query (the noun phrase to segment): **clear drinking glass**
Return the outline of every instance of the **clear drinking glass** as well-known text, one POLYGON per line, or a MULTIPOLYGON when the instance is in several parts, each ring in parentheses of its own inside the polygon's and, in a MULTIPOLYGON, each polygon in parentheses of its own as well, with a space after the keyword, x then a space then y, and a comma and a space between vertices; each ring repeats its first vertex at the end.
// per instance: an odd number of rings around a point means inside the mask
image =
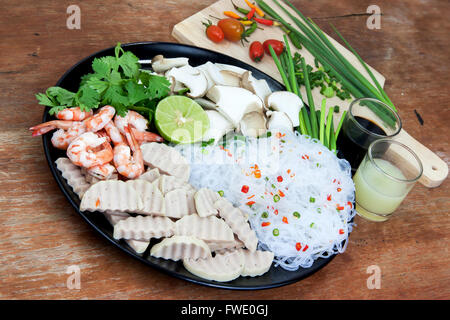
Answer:
POLYGON ((342 131, 339 135, 337 143, 339 153, 338 155, 348 160, 352 168, 352 172, 354 173, 363 159, 368 149, 370 144, 374 141, 385 138, 392 138, 400 132, 402 125, 399 115, 390 107, 386 104, 376 99, 370 98, 359 98, 352 102, 342 124, 342 131))
POLYGON ((398 207, 417 181, 421 176, 423 171, 422 163, 418 157, 411 149, 399 142, 389 139, 382 139, 374 142, 370 145, 366 155, 353 178, 356 190, 356 210, 359 215, 371 221, 387 221, 393 213, 398 207))

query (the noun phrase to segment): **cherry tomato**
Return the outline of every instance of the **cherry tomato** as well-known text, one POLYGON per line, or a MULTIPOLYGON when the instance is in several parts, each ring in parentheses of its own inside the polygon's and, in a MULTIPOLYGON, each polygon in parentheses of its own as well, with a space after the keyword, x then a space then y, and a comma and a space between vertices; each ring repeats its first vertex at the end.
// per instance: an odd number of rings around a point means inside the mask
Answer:
POLYGON ((281 41, 273 39, 269 39, 269 40, 264 41, 263 46, 266 53, 270 55, 269 45, 271 45, 273 49, 277 56, 279 56, 284 50, 284 45, 281 41))
POLYGON ((244 31, 244 27, 238 20, 231 18, 226 18, 226 19, 219 20, 218 25, 222 30, 226 39, 233 42, 240 41, 242 37, 242 35, 244 31))
POLYGON ((224 34, 221 28, 215 25, 214 26, 210 20, 208 20, 208 23, 203 23, 203 24, 206 28, 206 34, 209 39, 214 42, 217 43, 221 42, 224 38, 224 34))
POLYGON ((264 57, 264 49, 262 44, 258 41, 253 41, 255 42, 252 42, 249 48, 249 53, 250 57, 253 61, 258 62, 264 57))
POLYGON ((221 28, 215 25, 210 25, 212 26, 207 27, 206 32, 208 38, 212 41, 216 43, 217 43, 221 42, 224 38, 224 33, 221 28))

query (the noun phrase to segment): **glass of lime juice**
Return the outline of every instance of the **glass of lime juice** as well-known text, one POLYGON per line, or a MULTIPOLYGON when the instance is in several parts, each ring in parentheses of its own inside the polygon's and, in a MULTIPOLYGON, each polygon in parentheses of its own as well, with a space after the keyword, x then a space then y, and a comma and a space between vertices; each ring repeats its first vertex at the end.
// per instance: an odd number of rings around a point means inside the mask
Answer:
POLYGON ((423 171, 422 164, 418 157, 411 149, 399 142, 389 139, 381 139, 375 141, 370 145, 367 153, 353 178, 355 184, 356 208, 358 215, 369 220, 379 222, 388 220, 421 176, 423 171))

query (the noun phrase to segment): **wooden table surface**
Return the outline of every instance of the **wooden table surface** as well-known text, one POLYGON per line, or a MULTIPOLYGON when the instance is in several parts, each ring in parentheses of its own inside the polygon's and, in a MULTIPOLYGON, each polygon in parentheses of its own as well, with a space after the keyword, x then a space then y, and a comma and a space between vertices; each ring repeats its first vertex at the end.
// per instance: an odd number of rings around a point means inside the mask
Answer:
MULTIPOLYGON (((68 68, 87 55, 120 42, 155 41, 175 41, 169 34, 176 23, 211 4, 213 0, 156 1, 152 0, 104 1, 0 1, 0 21, 0 178, 0 299, 297 299, 450 299, 449 212, 450 204, 448 179, 437 189, 429 189, 417 184, 389 222, 373 223, 356 217, 357 227, 351 235, 347 251, 311 277, 284 287, 268 290, 241 292, 208 288, 173 278, 136 261, 110 244, 88 226, 70 206, 51 175, 43 153, 42 140, 31 136, 27 128, 42 121, 43 107, 37 104, 34 95, 53 85, 68 68), (81 30, 66 29, 67 6, 77 3, 81 9, 81 30), (81 290, 71 290, 66 287, 67 267, 77 265, 81 271, 81 290), (370 290, 367 286, 367 267, 377 264, 381 271, 381 288, 370 290)), ((376 1, 382 12, 380 31, 366 29, 366 8, 374 2, 369 0, 315 1, 298 0, 294 2, 302 11, 315 19, 325 31, 331 33, 328 22, 333 22, 367 62, 387 77, 386 90, 396 105, 407 131, 449 163, 448 125, 450 118, 448 97, 450 44, 450 22, 444 13, 450 10, 450 2, 437 0, 376 1), (425 124, 420 126, 413 110, 419 111, 425 124)))

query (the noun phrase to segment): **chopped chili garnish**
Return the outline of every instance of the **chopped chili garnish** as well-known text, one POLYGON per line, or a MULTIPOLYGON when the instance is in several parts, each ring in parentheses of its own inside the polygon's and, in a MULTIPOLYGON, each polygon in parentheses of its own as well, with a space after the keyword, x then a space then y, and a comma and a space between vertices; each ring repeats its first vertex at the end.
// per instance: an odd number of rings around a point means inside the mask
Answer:
POLYGON ((278 215, 278 213, 279 213, 277 209, 274 211, 275 216, 276 215, 278 215))
POLYGON ((271 223, 269 222, 264 222, 260 225, 263 227, 269 226, 271 223))
POLYGON ((254 202, 256 201, 250 201, 246 203, 246 205, 251 206, 256 203, 254 202))
POLYGON ((334 184, 336 181, 336 179, 334 179, 333 182, 334 184))
POLYGON ((241 192, 244 193, 248 193, 249 189, 249 186, 245 185, 243 185, 241 189, 241 192))
POLYGON ((97 198, 95 206, 98 207, 99 207, 100 203, 100 198, 97 198))
POLYGON ((255 178, 261 178, 261 171, 259 170, 255 170, 254 174, 255 176, 255 178))
POLYGON ((332 200, 331 195, 328 195, 327 198, 328 201, 331 201, 332 200))
POLYGON ((290 174, 291 172, 290 168, 289 170, 288 168, 287 173, 290 174))
POLYGON ((284 197, 285 195, 280 189, 278 192, 281 197, 284 197))
POLYGON ((341 188, 337 188, 337 192, 341 192, 343 190, 341 188))
POLYGON ((302 247, 300 243, 298 243, 300 242, 296 243, 296 250, 299 251, 300 251, 302 247))
POLYGON ((342 206, 339 206, 338 204, 337 209, 339 211, 346 209, 342 206))
POLYGON ((286 223, 287 224, 288 224, 288 220, 287 217, 283 217, 282 220, 282 222, 286 223))
POLYGON ((343 229, 340 229, 339 232, 339 234, 344 234, 345 233, 343 229))
POLYGON ((350 201, 347 203, 350 207, 351 209, 352 207, 352 203, 350 201))
POLYGON ((254 195, 247 197, 247 199, 251 199, 256 196, 254 195))
POLYGON ((302 251, 304 252, 308 249, 308 245, 306 245, 302 251))
POLYGON ((283 177, 282 176, 278 176, 277 179, 278 182, 282 182, 283 181, 283 177))

